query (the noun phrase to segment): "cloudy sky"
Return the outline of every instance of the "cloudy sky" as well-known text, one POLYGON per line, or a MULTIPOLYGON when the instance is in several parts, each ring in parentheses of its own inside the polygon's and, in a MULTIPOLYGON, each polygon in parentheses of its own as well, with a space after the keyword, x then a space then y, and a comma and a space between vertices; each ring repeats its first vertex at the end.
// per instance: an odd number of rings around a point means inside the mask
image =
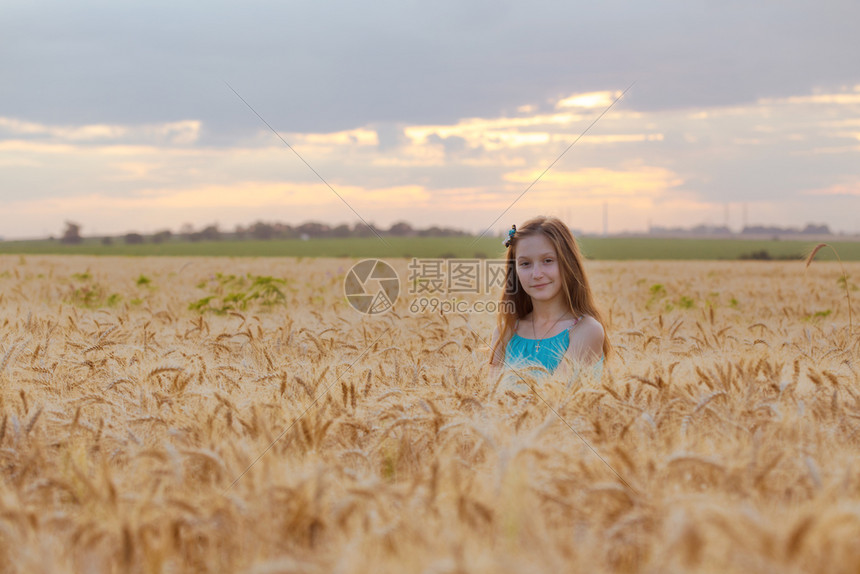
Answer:
POLYGON ((359 216, 382 227, 403 219, 420 227, 435 224, 474 230, 501 229, 537 213, 550 213, 587 232, 601 232, 606 204, 610 232, 661 226, 772 224, 801 226, 809 222, 827 223, 834 230, 860 233, 860 4, 856 0, 802 1, 791 0, 606 2, 471 0, 445 1, 123 2, 83 0, 71 3, 5 0, 0 11, 0 237, 13 238, 59 234, 66 220, 79 222, 85 236, 218 223, 223 230, 255 221, 354 223, 359 216), (496 223, 498 216, 629 87, 624 96, 496 223), (263 123, 233 89, 343 197, 349 208, 263 123))

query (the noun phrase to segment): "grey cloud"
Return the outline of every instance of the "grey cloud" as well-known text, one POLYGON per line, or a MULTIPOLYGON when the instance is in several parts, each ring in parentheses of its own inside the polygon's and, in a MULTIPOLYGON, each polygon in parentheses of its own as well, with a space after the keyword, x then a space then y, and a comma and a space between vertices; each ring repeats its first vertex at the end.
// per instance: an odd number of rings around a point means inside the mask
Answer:
POLYGON ((433 145, 440 145, 445 151, 446 157, 453 157, 464 156, 468 151, 467 142, 464 138, 457 136, 442 137, 435 133, 428 136, 428 144, 433 145))
POLYGON ((378 124, 371 127, 376 131, 379 143, 378 146, 379 151, 386 152, 396 149, 408 143, 408 139, 404 132, 403 125, 387 123, 378 124))
POLYGON ((41 2, 9 6, 0 25, 0 67, 5 71, 0 93, 4 115, 51 123, 135 123, 203 119, 208 140, 215 144, 259 129, 259 123, 222 83, 227 79, 278 131, 332 131, 376 123, 435 123, 511 112, 523 104, 541 105, 574 92, 623 87, 637 80, 627 104, 638 109, 662 109, 748 102, 760 97, 807 93, 815 87, 860 83, 860 68, 856 56, 860 44, 852 26, 860 19, 860 4, 843 0, 829 2, 826 8, 810 1, 723 3, 681 1, 577 3, 550 2, 500 3, 484 1, 424 3, 400 2, 357 3, 342 1, 318 3, 150 3, 133 6, 87 2, 64 5, 41 2))

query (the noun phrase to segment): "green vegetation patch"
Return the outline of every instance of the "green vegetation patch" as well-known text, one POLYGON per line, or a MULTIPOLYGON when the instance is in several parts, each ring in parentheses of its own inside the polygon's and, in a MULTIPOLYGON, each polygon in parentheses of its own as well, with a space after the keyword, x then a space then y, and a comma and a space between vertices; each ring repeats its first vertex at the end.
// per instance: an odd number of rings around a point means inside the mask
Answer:
POLYGON ((76 273, 71 276, 71 280, 66 290, 64 301, 73 305, 86 308, 93 309, 116 306, 122 301, 122 297, 117 293, 112 293, 105 287, 93 279, 92 274, 88 271, 81 273, 76 273))
POLYGON ((212 312, 218 314, 222 314, 232 311, 243 311, 254 305, 264 308, 285 304, 286 298, 284 291, 288 284, 287 280, 270 276, 238 275, 218 273, 210 279, 199 283, 197 287, 208 292, 207 295, 189 305, 189 309, 201 313, 212 312))

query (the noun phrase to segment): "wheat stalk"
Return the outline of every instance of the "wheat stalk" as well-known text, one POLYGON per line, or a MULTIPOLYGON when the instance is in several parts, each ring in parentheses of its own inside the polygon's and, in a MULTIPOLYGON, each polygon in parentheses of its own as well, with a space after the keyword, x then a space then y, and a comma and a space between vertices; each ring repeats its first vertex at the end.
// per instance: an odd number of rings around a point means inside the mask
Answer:
POLYGON ((848 276, 845 270, 844 265, 837 251, 833 246, 826 243, 820 243, 812 250, 806 259, 805 268, 808 269, 816 255, 820 250, 826 247, 830 248, 835 255, 839 263, 843 278, 847 301, 849 314, 849 336, 853 335, 852 306, 851 308, 850 290, 848 284, 848 276))

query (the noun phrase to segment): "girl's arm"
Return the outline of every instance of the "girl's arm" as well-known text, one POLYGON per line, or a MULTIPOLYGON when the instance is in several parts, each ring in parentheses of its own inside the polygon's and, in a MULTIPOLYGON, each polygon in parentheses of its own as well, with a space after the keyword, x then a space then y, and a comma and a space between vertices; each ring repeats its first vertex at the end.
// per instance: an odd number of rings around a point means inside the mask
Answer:
POLYGON ((585 316, 570 332, 570 343, 557 371, 559 379, 567 382, 568 386, 581 380, 583 374, 589 378, 593 375, 598 380, 603 369, 598 364, 603 355, 602 347, 605 334, 602 325, 591 317, 585 316))

